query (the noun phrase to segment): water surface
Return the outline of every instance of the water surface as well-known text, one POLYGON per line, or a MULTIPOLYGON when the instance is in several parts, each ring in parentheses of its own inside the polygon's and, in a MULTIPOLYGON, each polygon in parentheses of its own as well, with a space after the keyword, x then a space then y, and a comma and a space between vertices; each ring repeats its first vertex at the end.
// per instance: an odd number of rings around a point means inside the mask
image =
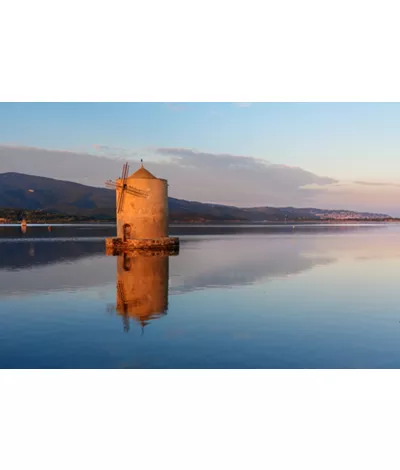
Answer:
POLYGON ((50 233, 45 226, 28 228, 24 235, 18 227, 0 226, 0 368, 400 368, 400 313, 398 305, 397 282, 400 277, 400 225, 326 225, 226 226, 175 226, 170 231, 181 238, 180 255, 168 257, 114 257, 105 255, 104 237, 114 235, 115 226, 54 226, 50 233))

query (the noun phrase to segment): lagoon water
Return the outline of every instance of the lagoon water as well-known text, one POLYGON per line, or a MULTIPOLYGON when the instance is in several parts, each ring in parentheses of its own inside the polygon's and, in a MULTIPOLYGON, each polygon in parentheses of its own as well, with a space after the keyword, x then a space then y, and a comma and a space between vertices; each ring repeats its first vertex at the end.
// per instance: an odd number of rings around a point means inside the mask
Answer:
POLYGON ((400 310, 398 298, 398 281, 400 277, 400 225, 326 225, 237 226, 179 226, 171 228, 171 233, 180 237, 181 243, 179 256, 129 258, 105 256, 104 237, 114 235, 114 226, 54 226, 50 233, 45 226, 29 227, 24 235, 18 226, 0 226, 0 368, 400 368, 400 310))

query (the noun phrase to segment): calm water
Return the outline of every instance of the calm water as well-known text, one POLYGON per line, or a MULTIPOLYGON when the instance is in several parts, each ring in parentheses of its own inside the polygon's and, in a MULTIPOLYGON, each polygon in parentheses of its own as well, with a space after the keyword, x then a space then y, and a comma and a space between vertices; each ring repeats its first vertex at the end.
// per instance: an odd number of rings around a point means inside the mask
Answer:
POLYGON ((54 226, 52 233, 45 227, 29 227, 24 235, 18 227, 0 226, 0 368, 400 368, 400 312, 398 290, 400 275, 400 225, 321 226, 215 227, 173 227, 171 233, 181 237, 180 256, 162 257, 114 257, 104 255, 104 237, 114 235, 115 227, 99 226, 54 226))

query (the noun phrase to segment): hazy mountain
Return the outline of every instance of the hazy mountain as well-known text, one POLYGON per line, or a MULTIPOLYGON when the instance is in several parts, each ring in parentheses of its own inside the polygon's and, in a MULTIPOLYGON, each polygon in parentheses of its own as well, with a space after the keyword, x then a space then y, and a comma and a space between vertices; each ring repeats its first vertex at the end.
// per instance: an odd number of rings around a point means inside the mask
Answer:
MULTIPOLYGON (((0 177, 0 207, 27 210, 43 210, 50 212, 66 213, 73 215, 87 215, 101 218, 106 217, 111 218, 115 217, 115 194, 112 190, 44 177, 28 175, 19 173, 2 173, 0 177)), ((254 221, 296 219, 306 219, 319 220, 327 217, 380 218, 390 217, 384 214, 362 213, 358 212, 325 210, 313 208, 301 208, 287 207, 283 208, 267 207, 237 208, 239 207, 196 202, 173 198, 169 198, 170 219, 182 221, 222 220, 229 221, 254 221)))
POLYGON ((44 209, 50 211, 64 212, 71 214, 85 213, 94 209, 111 208, 115 206, 115 193, 104 188, 97 188, 75 183, 48 178, 16 173, 4 173, 0 175, 0 206, 10 208, 35 209, 44 209))

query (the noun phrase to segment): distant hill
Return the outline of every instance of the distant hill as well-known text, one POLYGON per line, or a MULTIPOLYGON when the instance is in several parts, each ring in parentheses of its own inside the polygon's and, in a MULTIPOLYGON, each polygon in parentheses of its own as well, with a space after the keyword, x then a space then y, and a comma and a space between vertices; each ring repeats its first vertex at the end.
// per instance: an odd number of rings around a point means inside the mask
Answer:
MULTIPOLYGON (((0 208, 15 209, 22 211, 32 211, 39 210, 56 214, 64 214, 110 220, 115 218, 115 195, 114 191, 104 188, 93 187, 66 181, 17 173, 2 173, 0 177, 0 208)), ((173 198, 169 198, 170 221, 195 221, 199 222, 206 221, 250 222, 296 220, 351 219, 386 219, 391 217, 387 215, 343 210, 327 210, 312 208, 301 208, 287 207, 283 208, 265 207, 241 208, 215 204, 195 202, 173 198)))
POLYGON ((0 175, 0 207, 9 208, 15 208, 29 210, 41 209, 49 212, 64 213, 75 215, 90 215, 91 213, 98 214, 104 213, 108 217, 113 216, 115 212, 115 193, 104 188, 97 188, 60 180, 17 173, 4 173, 0 175))
POLYGON ((231 206, 219 205, 182 200, 170 198, 169 203, 171 218, 177 220, 210 221, 214 220, 237 221, 243 222, 248 221, 256 222, 271 221, 300 220, 341 220, 356 219, 375 220, 390 219, 390 215, 376 213, 351 211, 347 210, 328 210, 313 208, 303 208, 285 207, 281 208, 271 207, 263 207, 241 208, 231 206))

